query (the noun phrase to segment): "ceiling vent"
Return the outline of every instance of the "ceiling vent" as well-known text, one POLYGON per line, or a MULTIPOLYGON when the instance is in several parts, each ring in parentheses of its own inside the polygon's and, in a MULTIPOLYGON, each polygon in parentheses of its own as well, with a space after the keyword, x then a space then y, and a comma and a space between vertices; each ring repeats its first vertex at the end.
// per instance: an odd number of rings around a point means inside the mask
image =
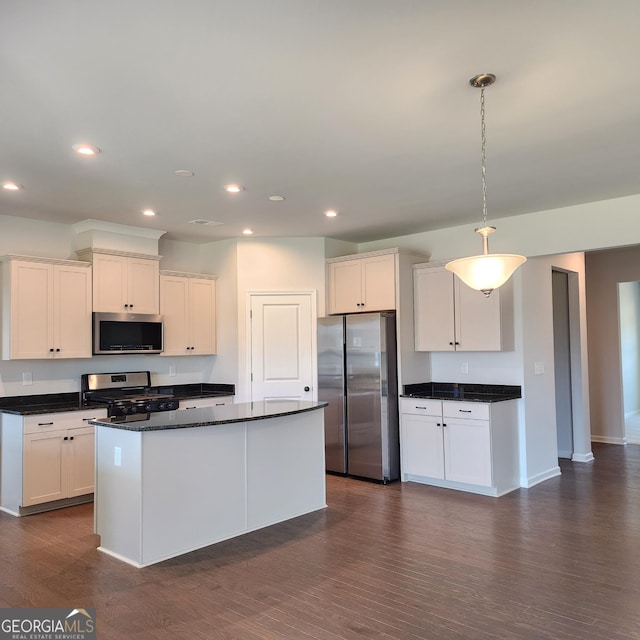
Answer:
POLYGON ((205 226, 214 226, 221 225, 224 223, 203 219, 196 219, 188 221, 190 222, 188 223, 193 224, 205 226))

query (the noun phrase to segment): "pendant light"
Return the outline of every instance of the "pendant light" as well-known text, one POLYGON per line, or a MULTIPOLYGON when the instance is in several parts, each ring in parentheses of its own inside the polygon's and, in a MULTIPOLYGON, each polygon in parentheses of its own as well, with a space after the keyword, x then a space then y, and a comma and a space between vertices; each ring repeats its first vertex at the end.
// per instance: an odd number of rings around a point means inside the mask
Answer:
POLYGON ((483 249, 483 254, 452 261, 446 264, 446 268, 454 273, 469 287, 483 292, 488 297, 492 291, 505 283, 518 267, 527 260, 524 256, 509 254, 489 254, 488 237, 497 229, 487 225, 486 178, 486 146, 484 89, 496 81, 495 74, 485 73, 474 76, 469 82, 474 87, 480 88, 481 137, 482 141, 481 152, 483 207, 483 214, 482 227, 474 230, 482 237, 483 249))

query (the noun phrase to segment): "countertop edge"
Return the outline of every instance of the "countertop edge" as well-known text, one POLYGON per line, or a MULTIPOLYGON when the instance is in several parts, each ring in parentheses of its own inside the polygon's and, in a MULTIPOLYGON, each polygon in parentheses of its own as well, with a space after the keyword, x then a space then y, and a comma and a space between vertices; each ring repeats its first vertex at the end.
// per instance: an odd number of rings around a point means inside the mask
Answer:
MULTIPOLYGON (((281 410, 271 413, 252 416, 243 415, 231 418, 225 418, 217 420, 209 420, 202 422, 185 422, 178 424, 174 424, 147 426, 133 422, 109 422, 98 419, 89 421, 88 424, 98 426, 130 431, 139 432, 161 431, 190 428, 196 428, 243 422, 257 421, 309 412, 328 406, 328 402, 318 402, 313 406, 288 410, 281 410)), ((228 406, 233 407, 241 408, 243 404, 251 404, 248 402, 228 406)), ((153 416, 159 416, 164 415, 161 413, 153 416)))
POLYGON ((426 399, 457 402, 491 403, 513 400, 517 400, 521 399, 521 396, 505 396, 503 397, 489 396, 485 398, 479 397, 452 397, 439 395, 417 394, 400 394, 400 398, 426 399))

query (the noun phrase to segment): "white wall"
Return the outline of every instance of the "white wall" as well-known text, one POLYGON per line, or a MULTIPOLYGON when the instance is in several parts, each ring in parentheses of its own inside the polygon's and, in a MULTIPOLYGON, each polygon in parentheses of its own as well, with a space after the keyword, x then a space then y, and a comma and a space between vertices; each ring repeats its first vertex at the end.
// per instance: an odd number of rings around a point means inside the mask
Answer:
MULTIPOLYGON (((233 374, 235 378, 237 401, 249 400, 250 388, 248 318, 248 297, 250 292, 283 292, 316 291, 317 315, 325 315, 325 238, 282 238, 266 239, 250 238, 212 243, 204 248, 204 264, 211 267, 218 276, 218 354, 209 374, 211 382, 223 382, 233 374)), ((340 250, 345 248, 344 243, 339 243, 340 250)))
MULTIPOLYGON (((487 221, 498 229, 490 238, 490 251, 495 252, 517 253, 530 257, 623 246, 640 242, 640 194, 625 197, 537 212, 496 220, 487 221)), ((432 260, 448 259, 481 253, 481 240, 474 230, 478 223, 359 244, 357 249, 362 252, 392 247, 396 247, 429 252, 432 260)))

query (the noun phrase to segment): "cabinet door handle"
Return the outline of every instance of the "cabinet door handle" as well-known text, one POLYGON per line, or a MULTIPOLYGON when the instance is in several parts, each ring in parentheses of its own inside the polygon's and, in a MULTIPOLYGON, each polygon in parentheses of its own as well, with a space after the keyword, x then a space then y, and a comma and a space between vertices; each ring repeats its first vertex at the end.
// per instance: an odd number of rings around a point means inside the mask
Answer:
POLYGON ((450 341, 449 344, 451 346, 455 345, 454 344, 454 342, 450 341))
POLYGON ((436 423, 438 427, 442 426, 441 423, 436 423))
POLYGON ((472 410, 465 410, 459 409, 459 412, 466 413, 472 413, 472 410))
POLYGON ((445 423, 442 424, 443 427, 447 427, 447 424, 445 423))
POLYGON ((53 420, 52 422, 42 423, 37 423, 37 426, 50 426, 54 424, 53 420))

